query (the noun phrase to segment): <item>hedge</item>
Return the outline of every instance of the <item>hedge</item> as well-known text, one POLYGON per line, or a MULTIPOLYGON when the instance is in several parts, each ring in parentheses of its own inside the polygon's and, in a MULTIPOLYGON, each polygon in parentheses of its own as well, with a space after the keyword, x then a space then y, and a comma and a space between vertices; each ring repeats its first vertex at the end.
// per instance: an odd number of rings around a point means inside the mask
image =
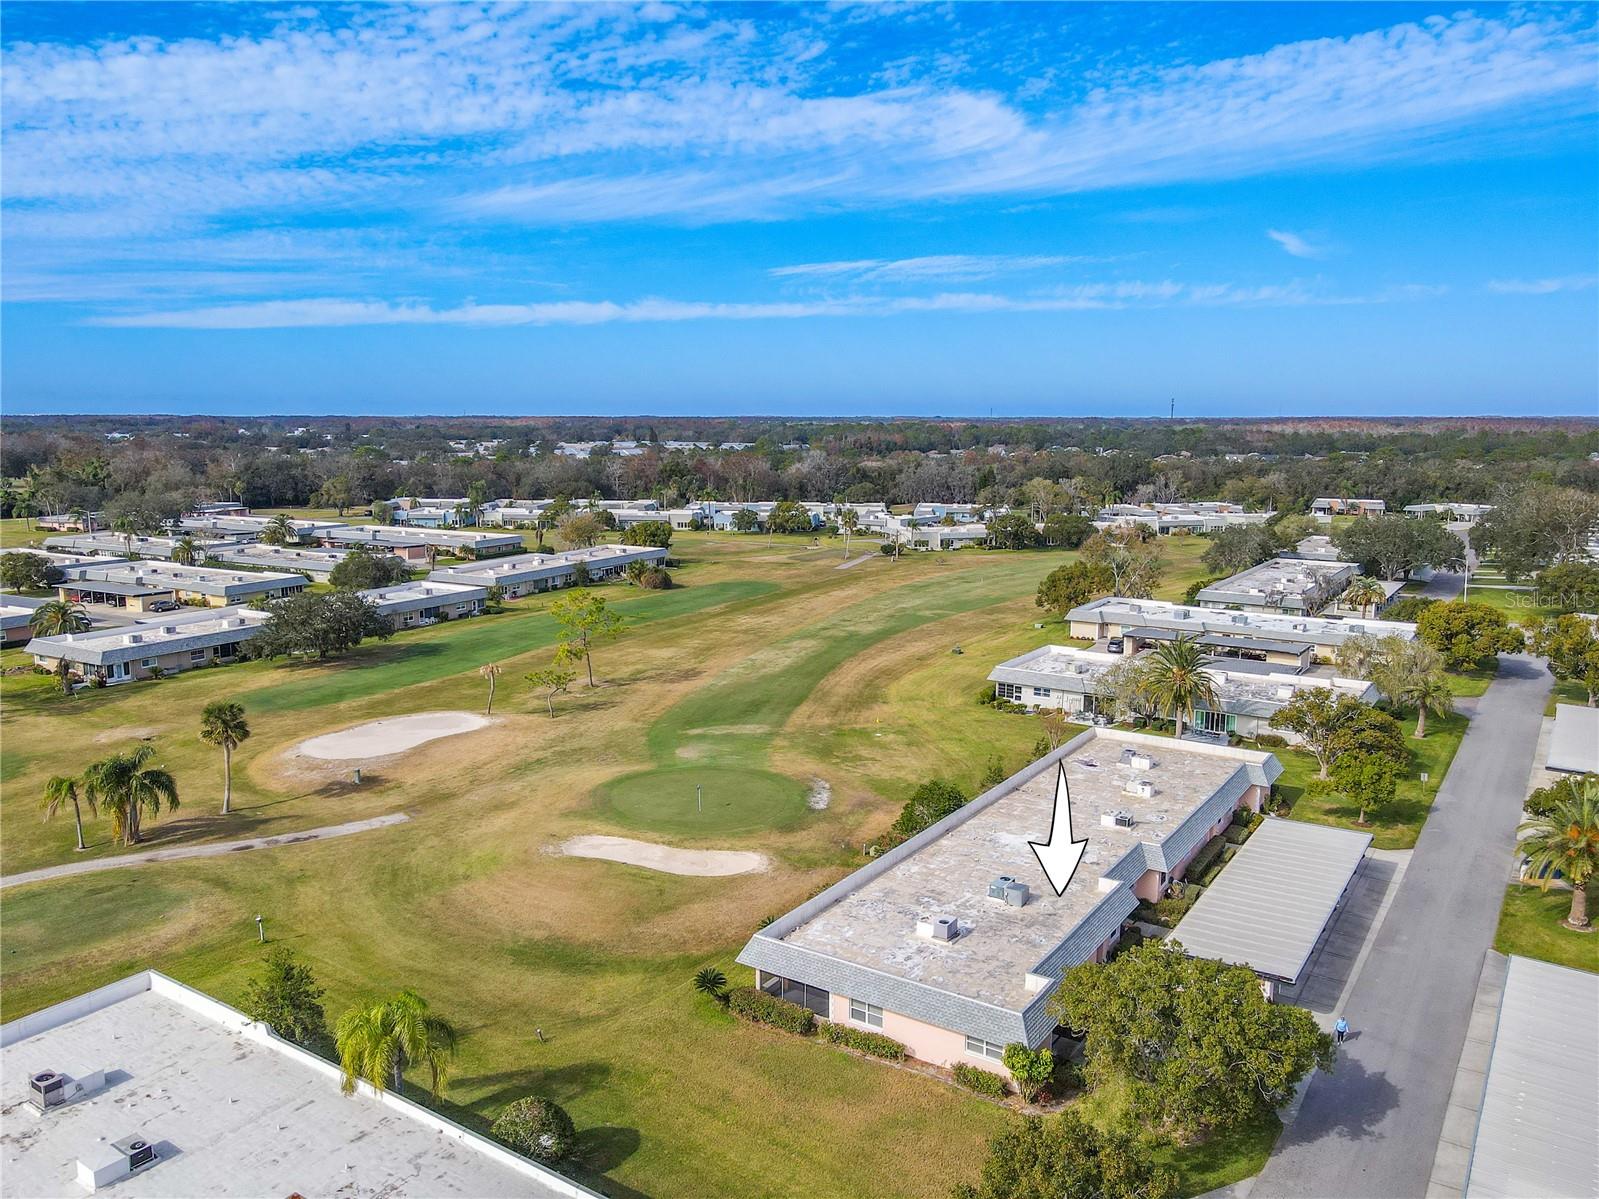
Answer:
POLYGON ((894 1061, 903 1061, 907 1053, 906 1045, 885 1035, 836 1023, 822 1022, 817 1026, 822 1038, 834 1044, 845 1046, 870 1055, 894 1061))
POLYGON ((998 1073, 962 1063, 953 1066, 953 1074, 955 1081, 973 1091, 993 1098, 1002 1099, 1007 1097, 1009 1089, 1005 1078, 998 1073))
POLYGON ((784 1000, 753 987, 746 986, 732 989, 727 996, 730 1011, 750 1021, 768 1025, 801 1035, 808 1035, 815 1031, 816 1023, 815 1014, 810 1009, 784 1000))
POLYGON ((1184 878, 1195 879, 1204 874, 1228 846, 1225 837, 1216 837, 1206 844, 1187 865, 1184 871, 1184 878))
POLYGON ((1236 850, 1230 843, 1222 842, 1226 851, 1194 880, 1202 887, 1207 887, 1211 885, 1226 863, 1230 861, 1236 850))

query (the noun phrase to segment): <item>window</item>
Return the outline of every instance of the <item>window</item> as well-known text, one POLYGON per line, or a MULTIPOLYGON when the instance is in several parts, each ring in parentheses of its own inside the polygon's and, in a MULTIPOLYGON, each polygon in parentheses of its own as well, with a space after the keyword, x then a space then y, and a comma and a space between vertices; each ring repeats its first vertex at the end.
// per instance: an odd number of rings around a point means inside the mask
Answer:
POLYGON ((996 1061, 1002 1061, 1004 1054, 1004 1046, 968 1035, 965 1038, 965 1050, 968 1055, 983 1057, 996 1061))
POLYGON ((822 1018, 830 1018, 830 993, 825 989, 775 975, 763 974, 760 985, 767 993, 795 1004, 806 1007, 822 1018))
POLYGON ((1023 697, 1023 689, 1020 685, 1008 683, 996 683, 996 695, 998 699, 1014 702, 1020 702, 1023 697))
POLYGON ((206 659, 206 649, 190 650, 190 660, 194 663, 203 663, 206 659))
POLYGON ((141 659, 141 668, 148 669, 154 668, 157 664, 157 659, 153 657, 149 657, 141 659))
POLYGON ((883 1028, 883 1013, 881 1007, 851 998, 850 1005, 850 1020, 876 1028, 883 1028))
POLYGON ((1043 687, 1033 687, 1033 693, 1035 697, 1047 697, 1051 695, 1051 688, 1043 687))

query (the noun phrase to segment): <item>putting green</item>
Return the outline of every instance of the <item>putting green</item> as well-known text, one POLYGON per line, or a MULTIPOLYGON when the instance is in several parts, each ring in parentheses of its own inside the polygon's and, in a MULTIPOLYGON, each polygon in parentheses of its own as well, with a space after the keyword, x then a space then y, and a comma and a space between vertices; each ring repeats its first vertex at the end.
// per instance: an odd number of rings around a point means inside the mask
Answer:
POLYGON ((618 825, 668 834, 723 833, 786 828, 802 821, 808 812, 805 785, 769 771, 729 767, 689 766, 648 770, 619 777, 598 790, 605 811, 618 825))

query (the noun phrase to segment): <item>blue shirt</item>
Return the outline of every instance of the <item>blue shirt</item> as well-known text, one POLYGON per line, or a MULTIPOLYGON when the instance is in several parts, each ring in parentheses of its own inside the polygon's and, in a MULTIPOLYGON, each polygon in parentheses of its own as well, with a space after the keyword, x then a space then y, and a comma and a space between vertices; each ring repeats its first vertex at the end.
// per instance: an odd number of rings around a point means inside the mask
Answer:
POLYGON ((1340 1018, 1335 1025, 1335 1031, 1347 1033, 1348 1029, 1348 1025, 1346 1019, 1340 1018))

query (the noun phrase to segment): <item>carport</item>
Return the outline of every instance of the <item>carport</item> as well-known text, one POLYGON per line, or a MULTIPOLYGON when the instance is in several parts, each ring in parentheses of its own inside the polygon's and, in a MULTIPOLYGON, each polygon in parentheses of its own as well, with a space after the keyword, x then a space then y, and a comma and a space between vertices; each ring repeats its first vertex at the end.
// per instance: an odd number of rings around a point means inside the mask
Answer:
POLYGON ((1268 995, 1275 997, 1276 987, 1298 984, 1325 929, 1344 900, 1371 844, 1372 835, 1343 829, 1267 817, 1173 930, 1172 937, 1193 958, 1211 958, 1250 967, 1268 983, 1268 995))

